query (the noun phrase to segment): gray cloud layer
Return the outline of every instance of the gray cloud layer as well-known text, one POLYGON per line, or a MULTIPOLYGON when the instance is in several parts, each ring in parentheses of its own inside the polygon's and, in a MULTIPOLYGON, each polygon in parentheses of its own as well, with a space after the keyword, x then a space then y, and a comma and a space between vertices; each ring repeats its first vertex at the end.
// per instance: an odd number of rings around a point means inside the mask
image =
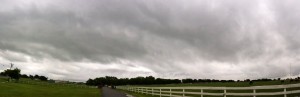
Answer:
POLYGON ((289 72, 289 64, 292 64, 292 75, 297 76, 300 72, 299 66, 300 41, 299 37, 300 21, 299 6, 300 2, 295 0, 276 1, 266 0, 250 0, 246 1, 236 0, 216 1, 218 0, 193 0, 189 1, 179 0, 172 1, 156 0, 151 1, 145 0, 47 0, 43 1, 33 0, 24 1, 2 0, 0 4, 0 63, 15 62, 26 74, 44 74, 57 79, 84 80, 91 77, 110 75, 121 77, 129 77, 151 75, 168 78, 187 78, 185 77, 200 78, 233 79, 286 77, 289 72))

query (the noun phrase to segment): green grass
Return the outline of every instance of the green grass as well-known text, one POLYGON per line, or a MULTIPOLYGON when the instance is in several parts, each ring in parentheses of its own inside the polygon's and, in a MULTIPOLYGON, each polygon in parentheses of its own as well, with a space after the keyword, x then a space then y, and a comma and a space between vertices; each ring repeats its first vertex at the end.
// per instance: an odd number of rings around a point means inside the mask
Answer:
POLYGON ((241 87, 256 86, 272 85, 292 84, 299 83, 300 83, 295 81, 291 83, 287 81, 286 81, 283 83, 280 82, 282 81, 263 81, 259 82, 254 82, 253 85, 249 85, 249 82, 227 82, 223 83, 221 82, 207 83, 203 83, 187 84, 174 84, 158 85, 143 85, 141 86, 150 87, 177 87, 190 86, 188 87, 195 86, 202 86, 217 87, 241 87))
POLYGON ((158 97, 160 96, 155 96, 143 94, 138 93, 134 92, 128 91, 117 89, 119 91, 124 93, 129 94, 135 97, 158 97))
POLYGON ((91 88, 83 88, 77 87, 63 86, 47 85, 38 83, 36 84, 17 83, 11 82, 6 82, 5 83, 6 79, 0 78, 0 97, 100 97, 100 93, 99 89, 91 88))

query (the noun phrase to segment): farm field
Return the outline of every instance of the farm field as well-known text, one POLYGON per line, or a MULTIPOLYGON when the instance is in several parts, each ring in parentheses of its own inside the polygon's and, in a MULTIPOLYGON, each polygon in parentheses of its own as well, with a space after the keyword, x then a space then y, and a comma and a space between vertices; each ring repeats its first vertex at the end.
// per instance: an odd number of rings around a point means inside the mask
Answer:
POLYGON ((278 85, 289 84, 293 84, 300 83, 300 81, 296 81, 292 82, 286 81, 283 83, 280 82, 282 81, 262 81, 258 82, 254 82, 251 86, 249 83, 250 82, 226 82, 222 83, 222 82, 204 83, 200 83, 186 84, 173 84, 157 85, 139 85, 137 86, 153 87, 180 87, 187 86, 191 87, 196 86, 194 87, 198 86, 202 86, 217 87, 241 87, 256 86, 273 85, 278 85))
POLYGON ((99 89, 91 88, 74 87, 59 85, 47 85, 39 83, 36 83, 39 81, 30 82, 35 84, 20 83, 8 82, 4 82, 7 80, 3 78, 0 78, 0 97, 100 97, 100 93, 99 89))
MULTIPOLYGON (((254 84, 250 86, 248 82, 231 82, 223 83, 219 82, 213 83, 205 83, 187 84, 176 84, 158 85, 135 85, 138 87, 195 87, 199 86, 210 87, 240 87, 257 86, 274 85, 291 84, 295 84, 300 82, 291 82, 291 83, 287 81, 283 83, 280 82, 282 81, 263 81, 259 82, 254 82, 254 84)), ((141 97, 160 97, 158 96, 154 96, 138 93, 127 91, 122 90, 120 91, 125 92, 134 96, 141 97)), ((284 90, 282 89, 274 89, 270 90, 266 89, 267 90, 259 90, 255 91, 258 93, 267 92, 280 92, 284 90)), ((251 90, 229 90, 226 92, 237 93, 248 93, 253 91, 251 90)), ((204 92, 213 93, 223 93, 223 90, 204 90, 204 92)), ((285 97, 282 95, 274 95, 272 96, 255 96, 258 97, 285 97)), ((185 90, 185 92, 202 92, 199 90, 185 90)), ((291 94, 287 96, 290 97, 295 97, 300 96, 300 94, 291 94)), ((202 97, 199 95, 190 95, 186 94, 186 96, 198 97, 202 97)), ((183 90, 181 89, 175 89, 171 91, 181 92, 183 90)), ((219 96, 202 96, 205 97, 221 97, 219 96)), ((300 90, 300 88, 293 88, 293 90, 300 90)), ((229 97, 238 97, 236 96, 226 96, 229 97)), ((161 93, 164 94, 169 95, 169 93, 161 93)), ((290 91, 292 89, 287 89, 287 91, 290 91)), ((166 91, 170 91, 167 89, 163 90, 166 91)), ((244 96, 247 97, 254 97, 252 96, 244 96)), ((180 95, 179 93, 178 95, 180 95)))

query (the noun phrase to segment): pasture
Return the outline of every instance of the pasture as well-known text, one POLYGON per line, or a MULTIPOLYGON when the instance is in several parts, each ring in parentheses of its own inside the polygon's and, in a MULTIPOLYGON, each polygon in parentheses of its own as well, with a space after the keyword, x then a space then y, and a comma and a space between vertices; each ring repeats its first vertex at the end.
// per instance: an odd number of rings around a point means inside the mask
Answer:
POLYGON ((251 84, 250 86, 249 82, 219 82, 203 83, 193 83, 177 84, 172 84, 156 85, 138 85, 136 86, 152 87, 179 87, 188 86, 192 87, 201 86, 218 87, 242 87, 257 86, 272 85, 276 85, 293 84, 300 83, 300 81, 294 81, 292 82, 288 81, 284 81, 282 84, 281 81, 275 80, 277 81, 263 81, 253 82, 252 86, 251 84))
POLYGON ((77 87, 69 85, 59 85, 52 83, 54 84, 47 84, 47 82, 35 81, 31 81, 27 79, 21 79, 19 83, 10 82, 6 82, 6 79, 4 78, 0 78, 0 97, 100 97, 100 90, 95 88, 79 87, 77 87))
MULTIPOLYGON (((224 83, 220 82, 212 83, 207 83, 185 84, 176 84, 158 85, 154 85, 132 86, 128 86, 132 88, 132 89, 128 91, 124 90, 122 91, 134 95, 145 95, 140 97, 158 97, 160 96, 151 96, 153 92, 154 94, 155 95, 160 95, 169 96, 171 95, 175 97, 180 96, 180 97, 184 96, 195 97, 248 97, 285 97, 287 96, 281 95, 259 96, 252 96, 255 95, 260 94, 264 95, 264 93, 268 95, 271 94, 281 93, 286 90, 285 89, 279 87, 288 87, 293 86, 292 83, 296 87, 290 88, 286 88, 287 93, 288 92, 294 90, 299 91, 300 89, 299 82, 295 81, 296 82, 291 82, 287 81, 283 83, 280 81, 262 81, 260 82, 254 82, 252 86, 251 84, 250 86, 248 82, 228 82, 224 83), (235 95, 245 95, 243 96, 228 96, 230 95, 224 96, 225 95, 223 94, 227 92, 228 94, 235 95), (261 88, 265 88, 265 86, 271 86, 265 89, 258 89, 261 88), (206 94, 203 96, 199 95, 202 93, 206 94), (279 86, 272 86, 274 85, 281 85, 279 86), (253 95, 251 96, 244 96, 246 95, 253 95), (141 87, 139 88, 133 88, 135 87, 141 87), (225 90, 224 87, 228 87, 225 90), (244 93, 245 94, 240 94, 240 93, 244 93), (257 87, 255 88, 252 87, 257 87), (272 88, 277 88, 275 89, 272 88), (238 89, 243 89, 241 90, 238 89)), ((298 94, 288 94, 287 97, 291 97, 295 97, 300 96, 299 92, 298 94)))

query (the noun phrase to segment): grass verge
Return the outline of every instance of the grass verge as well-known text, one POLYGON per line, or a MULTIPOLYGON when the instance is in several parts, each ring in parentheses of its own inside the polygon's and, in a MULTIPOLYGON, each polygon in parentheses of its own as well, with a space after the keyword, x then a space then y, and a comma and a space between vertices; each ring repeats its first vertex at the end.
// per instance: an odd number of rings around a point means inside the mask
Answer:
POLYGON ((135 97, 158 97, 160 96, 155 96, 143 94, 138 93, 134 92, 128 91, 117 89, 119 91, 124 93, 129 94, 135 97))

